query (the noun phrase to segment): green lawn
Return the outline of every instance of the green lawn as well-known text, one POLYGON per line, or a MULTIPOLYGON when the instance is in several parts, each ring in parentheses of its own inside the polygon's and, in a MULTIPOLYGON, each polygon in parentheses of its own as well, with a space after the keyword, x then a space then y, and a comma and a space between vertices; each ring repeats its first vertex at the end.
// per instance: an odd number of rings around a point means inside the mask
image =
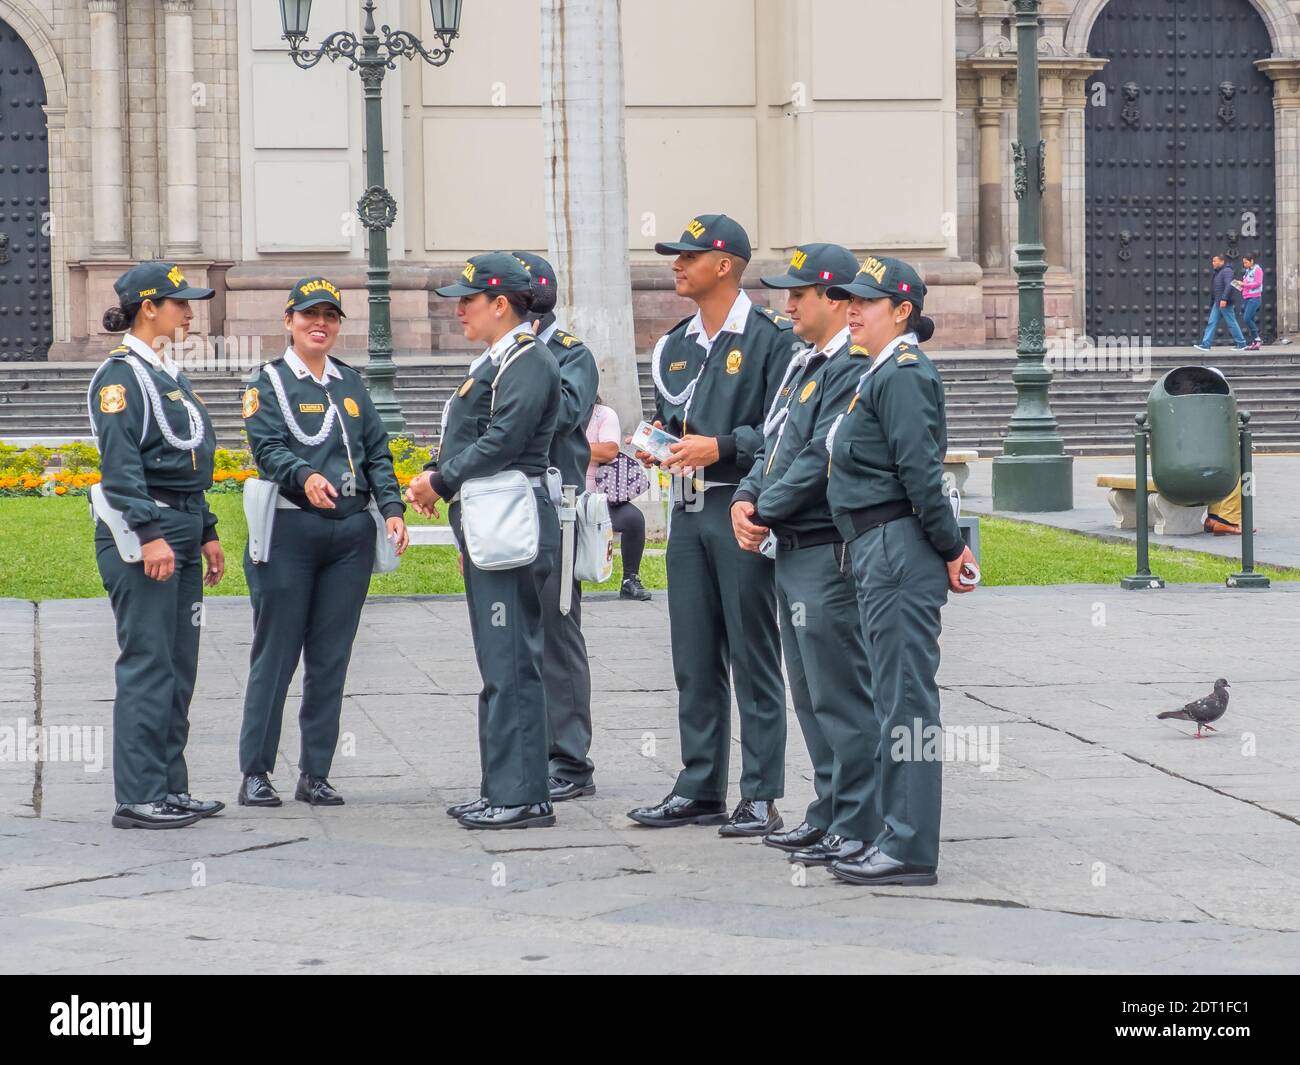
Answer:
MULTIPOLYGON (((84 498, 0 498, 0 597, 39 599, 95 597, 104 595, 94 560, 93 527, 84 498)), ((1135 570, 1135 555, 1132 545, 1111 543, 1042 526, 983 517, 981 524, 983 578, 986 585, 1114 584, 1135 570)), ((395 573, 372 578, 371 593, 383 595, 450 593, 463 591, 454 549, 447 547, 421 547, 410 550, 395 573)), ((227 576, 212 595, 247 595, 242 563, 246 534, 240 495, 215 493, 211 497, 228 560, 227 576)), ((1239 569, 1237 560, 1200 553, 1152 547, 1152 571, 1170 582, 1223 584, 1225 577, 1239 569)), ((642 579, 649 588, 667 587, 663 556, 647 556, 642 563, 642 579)), ((1300 580, 1300 571, 1259 567, 1276 580, 1300 580)), ((622 574, 617 551, 614 576, 597 590, 617 589, 622 574)), ((410 514, 412 522, 426 522, 410 514)))

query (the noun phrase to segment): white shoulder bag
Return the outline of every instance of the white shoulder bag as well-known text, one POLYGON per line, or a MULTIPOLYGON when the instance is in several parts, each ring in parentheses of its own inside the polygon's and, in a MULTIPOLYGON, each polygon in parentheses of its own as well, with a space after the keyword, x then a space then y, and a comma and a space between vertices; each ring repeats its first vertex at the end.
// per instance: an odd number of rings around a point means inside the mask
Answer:
POLYGON ((606 495, 598 492, 585 492, 577 499, 576 545, 574 571, 574 578, 583 582, 602 583, 609 578, 613 569, 613 528, 606 495))

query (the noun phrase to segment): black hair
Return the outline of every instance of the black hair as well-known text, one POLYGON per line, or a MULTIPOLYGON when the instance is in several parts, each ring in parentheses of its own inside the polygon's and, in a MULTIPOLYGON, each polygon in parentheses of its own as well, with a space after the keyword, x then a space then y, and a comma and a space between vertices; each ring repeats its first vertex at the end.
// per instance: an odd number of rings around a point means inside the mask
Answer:
POLYGON ((909 300, 895 296, 890 296, 891 300, 896 307, 905 302, 911 303, 911 311, 905 327, 905 331, 916 333, 919 343, 925 343, 931 339, 935 331, 935 322, 930 317, 923 315, 920 308, 909 300))
POLYGON ((125 332, 131 327, 142 306, 142 302, 135 302, 107 308, 102 317, 102 323, 105 330, 112 333, 125 332))
POLYGON ((1240 256, 1244 259, 1248 259, 1253 262, 1259 262, 1259 257, 1257 252, 1248 252, 1240 256))
POLYGON ((531 290, 522 290, 497 293, 505 299, 512 310, 521 321, 527 320, 532 312, 534 304, 534 298, 531 290))

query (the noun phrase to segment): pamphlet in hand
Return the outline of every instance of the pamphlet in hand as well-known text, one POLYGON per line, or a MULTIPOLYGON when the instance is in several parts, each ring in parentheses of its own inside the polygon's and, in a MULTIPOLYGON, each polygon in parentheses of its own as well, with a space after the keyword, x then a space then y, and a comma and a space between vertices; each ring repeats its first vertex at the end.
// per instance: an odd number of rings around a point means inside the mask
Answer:
POLYGON ((641 421, 631 436, 631 442, 638 449, 651 455, 660 462, 666 462, 672 458, 671 445, 677 443, 679 439, 661 428, 657 428, 645 421, 641 421))

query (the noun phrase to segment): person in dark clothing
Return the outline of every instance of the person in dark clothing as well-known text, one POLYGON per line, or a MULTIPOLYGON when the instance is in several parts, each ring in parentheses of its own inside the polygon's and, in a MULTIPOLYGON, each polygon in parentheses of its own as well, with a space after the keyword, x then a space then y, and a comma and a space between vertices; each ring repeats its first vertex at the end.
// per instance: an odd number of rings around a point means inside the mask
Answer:
POLYGON ((1195 345, 1197 351, 1211 351, 1220 320, 1225 320, 1237 350, 1244 350, 1247 345, 1233 307, 1235 290, 1233 286, 1234 272, 1221 254, 1212 257, 1213 276, 1212 285, 1212 303, 1206 330, 1199 344, 1195 345))

